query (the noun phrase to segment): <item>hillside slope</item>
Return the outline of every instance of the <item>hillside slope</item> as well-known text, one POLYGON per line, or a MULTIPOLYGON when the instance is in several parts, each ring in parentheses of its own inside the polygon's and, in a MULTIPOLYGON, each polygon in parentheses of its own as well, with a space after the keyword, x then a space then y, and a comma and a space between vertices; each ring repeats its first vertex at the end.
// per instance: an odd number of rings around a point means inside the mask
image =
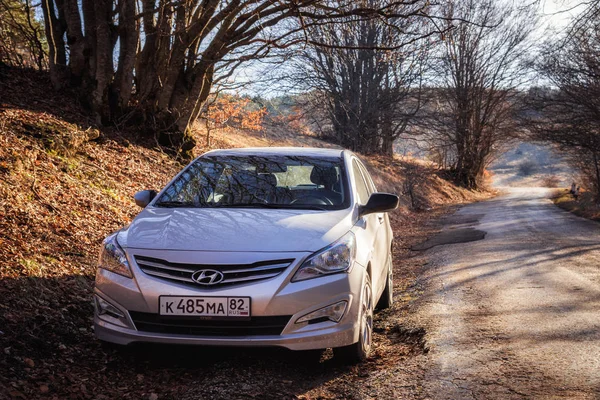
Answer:
MULTIPOLYGON (((9 393, 11 397, 50 397, 98 398, 100 392, 108 398, 128 397, 139 398, 153 392, 177 397, 194 378, 187 375, 169 375, 169 370, 149 369, 138 365, 136 360, 102 348, 93 336, 91 295, 97 255, 102 239, 111 232, 129 223, 139 210, 131 199, 136 191, 149 188, 160 189, 183 166, 156 147, 152 140, 142 141, 132 139, 131 133, 115 127, 98 130, 70 96, 53 92, 45 74, 0 68, 0 300, 0 395, 9 393)), ((455 187, 440 177, 433 166, 415 161, 369 157, 367 161, 380 189, 397 193, 404 192, 406 176, 410 177, 415 194, 414 199, 421 212, 411 211, 409 198, 402 195, 402 206, 392 216, 396 237, 396 290, 398 294, 413 281, 408 248, 436 229, 429 221, 444 210, 444 206, 483 198, 487 194, 470 192, 455 187)), ((277 133, 274 127, 268 132, 254 133, 235 131, 219 131, 213 141, 218 147, 237 147, 269 145, 331 146, 311 137, 277 133)))

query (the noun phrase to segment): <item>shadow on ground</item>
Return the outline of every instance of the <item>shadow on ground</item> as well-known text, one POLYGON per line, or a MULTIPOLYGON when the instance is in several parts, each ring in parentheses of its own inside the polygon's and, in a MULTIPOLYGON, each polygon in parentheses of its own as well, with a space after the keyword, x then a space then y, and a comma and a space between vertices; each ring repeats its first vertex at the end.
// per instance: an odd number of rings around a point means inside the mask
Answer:
POLYGON ((104 344, 95 339, 92 326, 91 290, 93 283, 92 277, 83 275, 54 278, 21 278, 0 280, 0 371, 0 394, 8 394, 9 398, 77 398, 86 399, 149 398, 155 394, 161 399, 209 398, 214 399, 253 398, 296 398, 315 389, 336 398, 362 398, 361 387, 373 373, 396 364, 398 360, 426 352, 423 331, 405 328, 397 322, 394 310, 378 313, 376 318, 375 339, 377 346, 371 359, 360 366, 342 365, 333 358, 331 350, 319 353, 319 358, 308 352, 295 352, 280 348, 235 348, 141 344, 124 347, 104 344))

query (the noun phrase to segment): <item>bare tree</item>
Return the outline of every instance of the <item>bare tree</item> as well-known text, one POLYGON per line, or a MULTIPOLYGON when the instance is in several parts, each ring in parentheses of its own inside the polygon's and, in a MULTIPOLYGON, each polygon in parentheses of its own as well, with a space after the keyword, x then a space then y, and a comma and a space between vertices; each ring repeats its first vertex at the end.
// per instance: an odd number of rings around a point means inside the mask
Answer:
MULTIPOLYGON (((341 24, 336 25, 314 26, 307 30, 310 45, 302 51, 296 63, 293 81, 303 89, 310 92, 308 108, 310 119, 322 136, 351 149, 365 153, 393 154, 393 143, 405 130, 409 122, 421 106, 420 90, 427 51, 427 38, 435 31, 429 21, 418 16, 429 11, 428 2, 397 3, 390 10, 405 17, 385 20, 348 18, 341 24)), ((385 4, 380 0, 363 0, 358 3, 365 7, 378 8, 385 4)))
POLYGON ((434 150, 454 172, 457 183, 470 188, 477 188, 481 183, 485 168, 501 144, 516 134, 515 114, 519 106, 519 88, 527 78, 526 70, 521 63, 531 44, 528 39, 537 25, 533 7, 520 7, 491 0, 453 0, 446 5, 445 12, 448 21, 455 21, 455 28, 447 30, 438 61, 434 67, 434 74, 441 79, 441 87, 431 89, 430 94, 434 99, 428 108, 427 141, 432 145, 434 150))
POLYGON ((0 0, 0 61, 15 66, 30 68, 34 67, 41 70, 47 67, 47 47, 45 39, 43 25, 35 16, 35 7, 30 0, 0 0))
POLYGON ((544 89, 531 90, 528 99, 532 111, 527 116, 528 124, 535 138, 556 144, 564 150, 578 168, 587 176, 598 200, 600 200, 600 21, 596 18, 600 13, 600 6, 596 3, 590 5, 583 15, 575 20, 564 38, 546 44, 541 61, 537 66, 539 72, 552 86, 544 89))
POLYGON ((103 123, 111 123, 126 117, 136 116, 135 121, 152 127, 161 142, 170 142, 180 147, 185 156, 195 144, 188 131, 192 122, 196 120, 206 101, 216 80, 228 78, 235 68, 249 60, 268 56, 273 48, 290 46, 307 40, 304 32, 312 26, 330 23, 352 16, 366 20, 404 17, 388 8, 397 1, 387 0, 377 9, 350 1, 338 4, 323 0, 272 1, 267 0, 42 0, 47 34, 50 46, 50 70, 53 82, 58 88, 68 83, 81 90, 82 99, 90 99, 90 105, 103 123))

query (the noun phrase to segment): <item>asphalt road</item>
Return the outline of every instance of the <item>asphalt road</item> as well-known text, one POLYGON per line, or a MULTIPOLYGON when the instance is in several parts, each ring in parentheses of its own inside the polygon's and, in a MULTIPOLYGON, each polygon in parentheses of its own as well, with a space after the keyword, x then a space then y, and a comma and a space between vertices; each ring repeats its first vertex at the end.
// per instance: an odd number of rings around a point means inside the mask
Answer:
POLYGON ((419 322, 427 327, 432 367, 424 380, 427 394, 436 399, 491 398, 600 398, 600 224, 579 218, 556 207, 547 198, 550 192, 545 189, 507 188, 508 193, 492 200, 466 206, 448 219, 444 232, 472 228, 486 232, 485 239, 467 243, 440 245, 428 250, 431 267, 427 270, 425 292, 419 322))

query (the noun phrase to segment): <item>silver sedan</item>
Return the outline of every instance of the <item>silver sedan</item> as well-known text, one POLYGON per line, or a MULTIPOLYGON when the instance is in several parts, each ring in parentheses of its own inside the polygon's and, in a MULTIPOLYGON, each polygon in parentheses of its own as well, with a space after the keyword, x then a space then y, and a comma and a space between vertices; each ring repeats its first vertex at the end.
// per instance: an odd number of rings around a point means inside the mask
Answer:
POLYGON ((130 225, 106 237, 101 250, 95 288, 95 331, 98 339, 123 345, 138 342, 231 346, 280 346, 295 350, 334 348, 335 355, 354 363, 368 358, 371 346, 374 307, 386 308, 392 304, 392 233, 387 212, 398 207, 398 196, 378 192, 366 168, 354 153, 342 150, 297 148, 256 148, 212 151, 199 157, 182 170, 160 193, 148 190, 135 194, 135 201, 143 210, 130 225))

